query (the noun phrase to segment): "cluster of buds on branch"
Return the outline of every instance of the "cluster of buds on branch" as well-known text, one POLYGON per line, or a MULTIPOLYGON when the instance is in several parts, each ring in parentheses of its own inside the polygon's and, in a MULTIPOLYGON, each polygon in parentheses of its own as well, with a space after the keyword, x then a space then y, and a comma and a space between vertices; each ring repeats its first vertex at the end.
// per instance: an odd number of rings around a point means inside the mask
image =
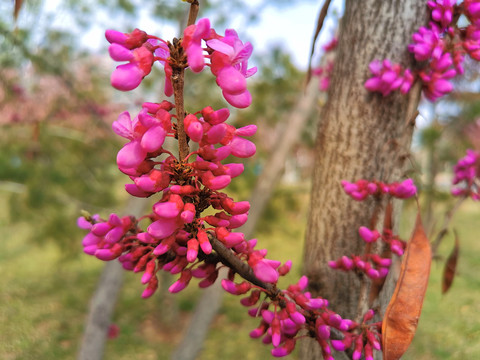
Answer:
POLYGON ((460 197, 470 197, 476 201, 480 200, 480 190, 479 186, 480 170, 480 152, 468 148, 466 156, 460 159, 454 167, 454 176, 453 183, 456 187, 452 188, 452 195, 460 197))
POLYGON ((369 91, 378 92, 385 96, 398 89, 402 94, 407 94, 415 81, 422 81, 424 96, 432 102, 454 90, 450 80, 456 76, 464 73, 463 63, 466 55, 475 60, 480 61, 480 0, 465 0, 457 5, 457 0, 434 0, 426 3, 431 10, 431 21, 427 27, 421 27, 412 37, 413 43, 408 46, 408 51, 412 53, 418 63, 418 70, 405 69, 399 64, 394 64, 387 59, 382 61, 374 60, 370 65, 370 70, 373 76, 365 82, 365 86, 369 91), (470 23, 466 26, 459 26, 458 22, 462 14, 470 23))
MULTIPOLYGON (((366 244, 365 253, 362 255, 343 256, 335 261, 329 261, 330 268, 346 271, 354 271, 363 273, 372 280, 384 279, 388 274, 392 261, 391 257, 383 257, 374 253, 370 253, 371 245, 379 240, 386 244, 389 250, 388 254, 394 253, 398 256, 402 256, 406 247, 406 242, 400 239, 397 235, 393 234, 392 229, 388 226, 383 229, 381 234, 378 230, 362 226, 358 230, 360 237, 366 244)), ((341 182, 345 192, 356 201, 363 201, 369 196, 373 196, 378 198, 385 195, 400 199, 406 199, 416 195, 417 191, 416 187, 413 183, 412 179, 407 179, 399 183, 397 182, 387 184, 380 181, 369 181, 361 179, 354 183, 346 181, 341 182)))
MULTIPOLYGON (((238 109, 248 107, 252 99, 245 80, 256 72, 256 68, 248 68, 248 59, 252 51, 252 45, 241 41, 234 30, 227 30, 222 37, 213 30, 208 19, 201 19, 195 25, 195 16, 191 17, 182 38, 166 41, 137 29, 130 33, 107 30, 106 37, 111 44, 108 52, 114 60, 128 62, 117 67, 111 78, 112 85, 119 90, 128 91, 137 87, 150 72, 155 62, 159 62, 165 70, 165 95, 174 95, 174 102, 143 103, 141 111, 133 119, 128 112, 123 112, 113 124, 114 132, 128 141, 117 154, 117 166, 132 181, 124 187, 134 197, 157 197, 151 212, 139 218, 111 214, 106 221, 98 215, 79 217, 78 226, 90 232, 83 239, 84 252, 104 261, 118 259, 126 270, 142 273, 141 282, 146 285, 142 298, 154 295, 158 285, 157 271, 164 270, 180 277, 169 287, 169 292, 176 293, 186 288, 194 277, 199 279, 199 287, 206 288, 215 282, 222 267, 229 268, 228 277, 222 280, 222 287, 231 294, 247 296, 241 300, 251 316, 260 318, 260 325, 249 334, 254 338, 262 337, 264 343, 273 345, 272 354, 280 358, 291 353, 298 339, 307 336, 313 337, 320 345, 324 359, 333 359, 331 350, 344 351, 352 348, 354 359, 373 359, 373 350, 380 350, 381 323, 371 323, 375 311, 369 310, 356 321, 345 319, 330 309, 328 301, 307 291, 308 279, 304 276, 296 283, 282 290, 277 287, 278 278, 290 272, 292 262, 283 263, 267 258, 267 249, 256 249, 257 239, 246 240, 243 233, 234 231, 247 221, 250 204, 246 201, 235 201, 222 190, 244 170, 243 163, 225 162, 228 157, 247 158, 255 155, 255 145, 244 137, 255 135, 256 125, 250 125, 239 128, 227 123, 230 113, 227 108, 215 110, 209 106, 192 113, 184 109, 184 71, 188 68, 196 74, 209 66, 227 102, 238 109), (164 146, 168 138, 177 141, 178 156, 164 146), (195 143, 194 151, 189 150, 191 143, 195 143)), ((362 226, 359 233, 368 245, 364 256, 344 257, 330 264, 334 269, 363 271, 373 280, 384 278, 392 259, 369 253, 369 244, 380 239, 390 246, 391 252, 401 256, 406 245, 387 228, 382 234, 362 226)), ((359 202, 369 196, 391 196, 403 199, 413 196, 417 191, 411 180, 389 184, 361 180, 355 183, 342 182, 346 192, 359 202)))

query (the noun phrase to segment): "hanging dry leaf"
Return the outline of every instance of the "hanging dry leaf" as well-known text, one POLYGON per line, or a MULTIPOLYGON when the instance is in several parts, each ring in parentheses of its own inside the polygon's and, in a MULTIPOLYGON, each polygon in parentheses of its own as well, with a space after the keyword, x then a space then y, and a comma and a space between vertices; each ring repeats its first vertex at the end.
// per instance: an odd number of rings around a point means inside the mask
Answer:
POLYGON ((14 20, 16 21, 22 5, 23 4, 23 0, 15 0, 14 11, 14 20))
POLYGON ((455 231, 455 242, 454 247, 446 262, 443 274, 442 285, 442 294, 445 294, 450 288, 453 282, 454 277, 455 277, 457 262, 459 254, 459 241, 457 233, 455 231))
POLYGON ((386 310, 382 326, 382 334, 383 354, 384 360, 397 360, 404 354, 411 342, 416 331, 427 286, 430 271, 431 259, 431 248, 421 222, 420 215, 417 218, 415 228, 404 255, 401 267, 399 278, 392 298, 386 310))

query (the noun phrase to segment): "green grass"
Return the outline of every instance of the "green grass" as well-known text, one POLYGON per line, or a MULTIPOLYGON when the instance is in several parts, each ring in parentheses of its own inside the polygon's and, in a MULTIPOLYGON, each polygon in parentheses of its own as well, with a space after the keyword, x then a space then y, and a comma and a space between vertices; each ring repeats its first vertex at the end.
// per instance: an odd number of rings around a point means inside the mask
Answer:
MULTIPOLYGON (((33 226, 25 224, 10 225, 0 217, 0 223, 6 236, 0 244, 0 354, 2 360, 28 360, 75 359, 81 338, 88 304, 103 266, 102 262, 85 255, 64 261, 56 246, 48 243, 42 246, 29 244, 25 239, 30 231, 35 231, 33 226)), ((444 266, 440 263, 433 263, 430 283, 418 331, 412 345, 403 359, 480 359, 480 302, 478 298, 480 287, 480 243, 477 237, 477 226, 480 215, 480 204, 468 204, 454 217, 454 225, 458 231, 461 243, 461 250, 457 276, 449 293, 441 295, 441 276, 444 266)), ((181 293, 174 296, 158 293, 147 301, 140 298, 143 287, 138 274, 126 272, 124 283, 114 316, 114 321, 120 328, 120 337, 108 341, 105 360, 137 359, 148 360, 169 359, 169 355, 181 338, 181 333, 188 320, 200 291, 194 284, 181 293), (171 313, 178 315, 176 320, 166 321, 171 313)), ((210 332, 200 360, 235 359, 270 359, 269 347, 249 338, 248 333, 258 325, 258 320, 248 317, 238 298, 227 294, 220 312, 210 332)), ((307 207, 305 203, 286 205, 279 200, 275 200, 257 234, 260 247, 269 248, 269 257, 284 261, 291 259, 296 265, 289 279, 297 279, 299 275, 307 207)), ((447 256, 454 241, 448 236, 440 250, 442 256, 447 256)), ((163 288, 167 287, 177 278, 165 276, 163 288)), ((295 195, 295 189, 282 189, 283 196, 295 195)), ((414 217, 407 211, 403 221, 410 224, 414 217)))

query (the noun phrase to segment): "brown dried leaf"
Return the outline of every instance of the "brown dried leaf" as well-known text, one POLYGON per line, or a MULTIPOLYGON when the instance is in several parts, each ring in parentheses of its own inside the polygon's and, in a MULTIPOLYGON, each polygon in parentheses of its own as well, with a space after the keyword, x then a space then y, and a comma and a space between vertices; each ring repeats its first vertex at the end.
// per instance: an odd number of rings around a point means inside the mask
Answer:
POLYGON ((23 0, 15 0, 14 11, 14 20, 16 21, 18 17, 21 7, 23 3, 23 0))
POLYGON ((459 241, 457 233, 455 231, 455 242, 454 247, 446 262, 443 274, 442 285, 442 294, 445 294, 450 288, 453 282, 454 277, 456 272, 457 262, 459 254, 459 241))
POLYGON ((382 334, 383 354, 384 360, 397 360, 404 354, 411 342, 416 331, 428 282, 431 262, 431 248, 418 214, 414 231, 405 251, 402 262, 399 278, 394 293, 386 310, 382 326, 382 334))

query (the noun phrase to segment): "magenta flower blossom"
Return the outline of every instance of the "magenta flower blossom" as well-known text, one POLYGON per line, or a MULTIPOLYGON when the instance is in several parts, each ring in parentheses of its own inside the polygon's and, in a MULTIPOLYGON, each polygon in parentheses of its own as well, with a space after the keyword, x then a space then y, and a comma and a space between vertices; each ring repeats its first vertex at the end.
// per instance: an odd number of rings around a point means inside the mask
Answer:
POLYGON ((153 52, 147 42, 143 45, 132 50, 130 50, 122 45, 117 43, 112 43, 109 48, 109 53, 113 60, 118 61, 128 61, 128 64, 121 65, 117 66, 116 70, 112 73, 111 80, 112 86, 121 91, 127 91, 135 89, 140 84, 144 77, 150 73, 154 60, 153 52))
POLYGON ((466 30, 466 36, 464 42, 462 43, 463 47, 470 57, 475 60, 480 61, 480 28, 473 25, 469 25, 466 30))
POLYGON ((477 26, 480 25, 479 20, 480 22, 480 2, 477 0, 464 0, 463 4, 465 11, 465 13, 468 18, 471 22, 473 24, 477 26))
POLYGON ((454 167, 454 177, 452 183, 457 186, 451 189, 454 196, 470 196, 474 201, 480 200, 480 193, 478 183, 478 179, 480 176, 480 153, 474 150, 468 149, 466 156, 460 159, 454 167))
MULTIPOLYGON (((388 194, 394 197, 401 199, 409 198, 415 195, 417 191, 412 179, 407 179, 399 183, 395 182, 389 184, 378 181, 374 181, 370 182, 366 180, 362 179, 354 183, 343 180, 342 179, 341 184, 347 194, 357 201, 362 201, 371 195, 375 196, 379 196, 383 194, 388 194)), ((370 239, 370 236, 366 237, 370 239)))
POLYGON ((408 46, 408 50, 414 54, 417 61, 425 61, 431 59, 429 58, 438 59, 442 55, 445 46, 443 41, 440 37, 441 32, 437 25, 431 22, 429 25, 429 28, 425 27, 421 27, 418 32, 412 35, 413 43, 408 46))
POLYGON ((117 44, 130 50, 142 46, 146 42, 148 38, 148 34, 143 31, 138 29, 134 29, 131 33, 122 33, 118 31, 114 30, 106 30, 105 35, 108 42, 112 44, 117 44))
POLYGON ((201 19, 195 24, 188 26, 184 31, 184 35, 182 45, 186 52, 189 66, 192 71, 196 73, 202 71, 205 65, 203 50, 201 44, 201 39, 208 39, 210 36, 210 23, 208 19, 204 18, 201 19))
POLYGON ((243 108, 248 107, 251 102, 251 96, 246 87, 246 83, 245 78, 249 77, 256 73, 257 69, 256 67, 248 69, 248 61, 253 49, 252 45, 248 42, 244 44, 239 38, 235 30, 227 29, 223 38, 207 40, 207 45, 214 50, 211 56, 211 71, 217 78, 217 84, 222 88, 225 99, 232 105, 236 107, 243 108))
POLYGON ((398 64, 392 64, 388 59, 382 62, 375 60, 370 63, 369 68, 371 72, 374 76, 365 82, 365 88, 370 91, 380 92, 385 97, 395 90, 400 89, 402 93, 408 92, 413 82, 413 77, 410 71, 407 70, 403 71, 402 67, 398 64))
POLYGON ((116 61, 128 61, 128 64, 119 65, 112 74, 111 81, 112 86, 121 91, 129 91, 134 89, 139 86, 144 77, 150 73, 154 62, 158 60, 165 68, 166 77, 165 80, 165 95, 170 96, 174 93, 171 84, 171 68, 167 60, 169 56, 169 50, 166 42, 158 38, 150 36, 142 31, 136 29, 130 34, 126 34, 113 30, 107 30, 105 34, 106 38, 111 44, 109 48, 109 53, 112 59, 116 61))
MULTIPOLYGON (((122 113, 117 120, 112 125, 114 132, 121 136, 130 140, 119 152, 117 156, 117 164, 122 171, 129 173, 143 163, 148 153, 156 152, 161 149, 167 133, 161 121, 148 115, 145 108, 139 115, 132 120, 128 112, 122 113)), ((170 114, 162 112, 168 119, 170 114)))
POLYGON ((432 9, 432 19, 439 23, 443 29, 447 28, 451 24, 453 17, 453 13, 454 9, 453 8, 456 4, 456 0, 437 0, 433 1, 428 1, 427 4, 430 9, 432 9))
POLYGON ((453 66, 454 64, 452 59, 450 53, 445 53, 438 59, 436 59, 431 62, 429 70, 420 71, 419 76, 423 83, 424 94, 429 100, 434 101, 447 94, 453 90, 453 85, 449 80, 457 75, 457 71, 453 66))

